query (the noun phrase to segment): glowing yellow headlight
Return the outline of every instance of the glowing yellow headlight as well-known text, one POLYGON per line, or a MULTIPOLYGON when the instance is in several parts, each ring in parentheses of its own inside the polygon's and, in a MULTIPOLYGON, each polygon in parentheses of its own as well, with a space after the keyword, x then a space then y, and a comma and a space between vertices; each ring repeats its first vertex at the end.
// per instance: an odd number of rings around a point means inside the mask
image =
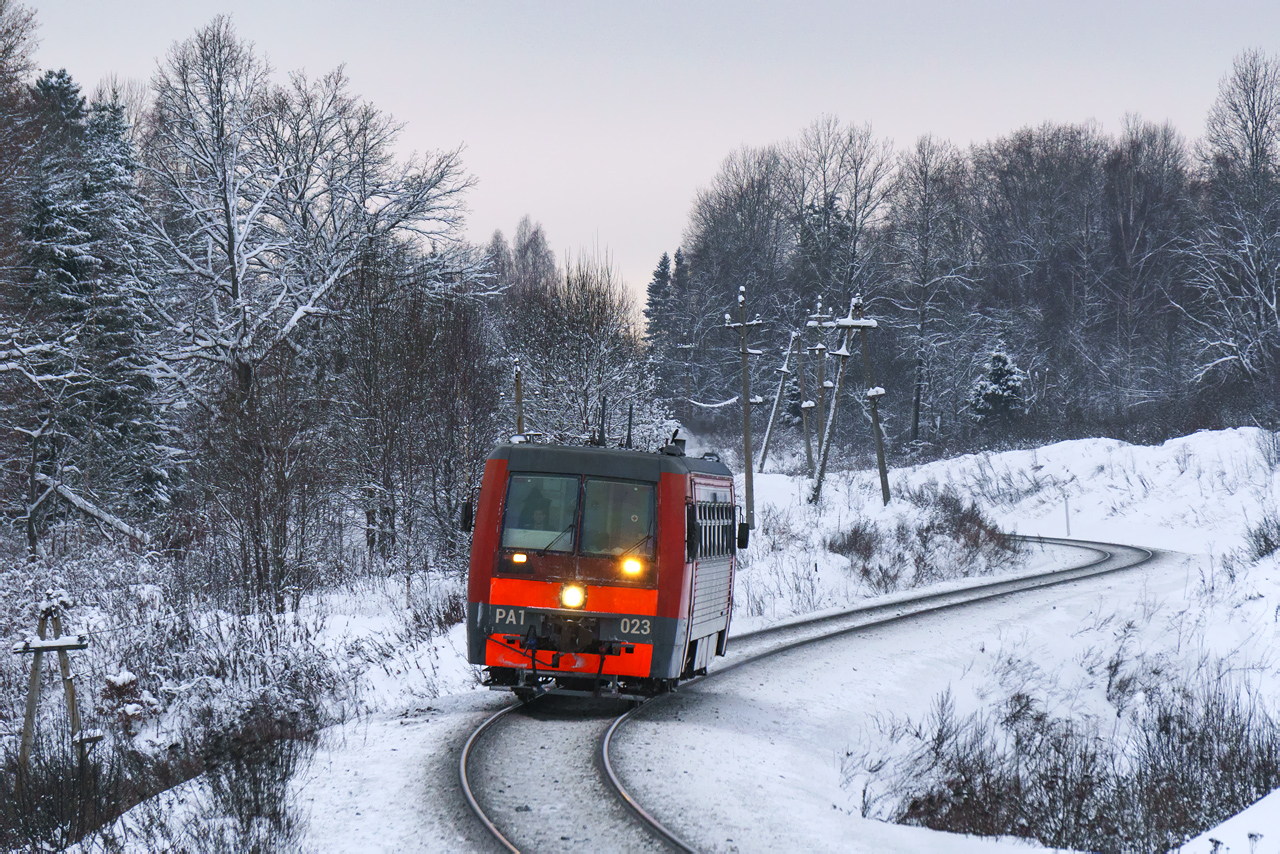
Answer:
POLYGON ((518 564, 527 562, 527 555, 522 553, 517 553, 512 555, 512 562, 518 564))
POLYGON ((622 565, 622 570, 624 574, 631 575, 636 575, 643 571, 643 564, 638 560, 634 558, 627 558, 622 565))
POLYGON ((583 607, 585 603, 586 593, 585 589, 578 585, 569 584, 562 587, 560 593, 560 602, 562 607, 574 609, 583 607))

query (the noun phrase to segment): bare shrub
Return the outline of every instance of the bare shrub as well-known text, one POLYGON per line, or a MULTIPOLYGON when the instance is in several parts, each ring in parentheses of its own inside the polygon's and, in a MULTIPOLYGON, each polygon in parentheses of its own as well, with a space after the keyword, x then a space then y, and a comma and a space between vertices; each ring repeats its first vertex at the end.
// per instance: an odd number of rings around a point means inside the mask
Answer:
POLYGON ((961 543, 970 549, 980 552, 990 550, 1008 552, 1017 551, 1016 542, 986 517, 974 502, 965 499, 950 485, 940 489, 936 483, 931 482, 914 489, 908 488, 903 491, 904 496, 912 503, 929 513, 929 517, 925 524, 927 531, 923 536, 936 533, 961 543))
POLYGON ((1264 507, 1263 513, 1259 521, 1248 528, 1245 535, 1246 543, 1246 553, 1251 560, 1260 560, 1273 554, 1280 549, 1280 516, 1277 512, 1275 505, 1264 507))
POLYGON ((1256 443, 1259 454, 1268 471, 1273 473, 1280 469, 1280 431, 1271 431, 1263 429, 1258 432, 1256 439, 1256 443))
POLYGON ((865 782, 862 799, 868 815, 939 830, 993 836, 1012 835, 1033 839, 1048 847, 1111 852, 1164 852, 1235 814, 1280 786, 1280 724, 1253 694, 1220 677, 1198 685, 1186 684, 1147 695, 1125 736, 1107 739, 1092 718, 1081 721, 1052 716, 1030 695, 1015 692, 1000 706, 960 718, 949 692, 939 696, 923 722, 894 724, 894 733, 914 745, 896 761, 868 762, 865 755, 848 754, 842 771, 846 785, 857 779, 886 779, 887 793, 871 797, 865 782))
POLYGON ((883 548, 884 536, 879 527, 869 520, 862 518, 857 518, 847 527, 827 540, 826 547, 829 551, 839 554, 851 560, 859 560, 865 564, 883 548))
POLYGON ((124 768, 119 756, 108 750, 97 749, 89 752, 84 762, 80 761, 70 740, 68 723, 64 717, 37 731, 27 769, 19 766, 17 739, 7 742, 0 751, 0 850, 61 851, 118 814, 127 796, 124 768))
POLYGON ((451 627, 466 620, 466 591, 462 584, 456 581, 430 587, 414 589, 411 595, 402 635, 405 640, 415 643, 426 641, 444 634, 451 627))
POLYGON ((753 537, 753 548, 758 552, 774 553, 794 550, 804 543, 806 533, 803 526, 797 527, 793 508, 780 508, 771 504, 766 504, 759 507, 757 527, 753 537))
POLYGON ((296 769, 313 754, 321 719, 315 708, 287 702, 284 698, 267 692, 239 708, 221 711, 205 721, 205 737, 202 751, 207 769, 206 779, 221 813, 234 821, 236 850, 265 852, 284 849, 285 844, 295 840, 301 827, 291 801, 287 796, 287 786, 296 769))
POLYGON ((1002 531, 971 501, 966 501, 951 487, 940 488, 935 481, 914 488, 906 487, 901 494, 920 511, 914 519, 899 518, 888 532, 871 520, 859 516, 825 541, 827 550, 847 558, 852 573, 858 577, 870 592, 877 595, 954 578, 993 571, 1013 563, 1021 551, 1018 542, 1002 531))

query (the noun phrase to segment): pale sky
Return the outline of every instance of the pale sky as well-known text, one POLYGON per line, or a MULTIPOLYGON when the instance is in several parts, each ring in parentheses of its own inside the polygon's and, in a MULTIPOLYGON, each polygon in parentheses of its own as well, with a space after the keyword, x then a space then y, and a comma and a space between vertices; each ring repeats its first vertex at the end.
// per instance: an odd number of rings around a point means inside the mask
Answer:
POLYGON ((41 68, 67 68, 88 93, 107 72, 147 80, 169 47, 221 12, 231 14, 241 36, 253 41, 279 72, 303 68, 317 75, 345 62, 353 90, 405 124, 400 145, 405 152, 465 146, 464 163, 479 183, 469 196, 468 238, 482 244, 499 227, 510 238, 522 214, 542 223, 557 253, 606 249, 632 288, 641 294, 661 253, 678 247, 696 189, 710 182, 723 158, 735 148, 785 140, 824 113, 871 125, 902 148, 926 131, 965 147, 1042 121, 1095 121, 1114 132, 1128 111, 1173 124, 1193 141, 1234 55, 1249 46, 1280 54, 1280 3, 1246 2, 789 2, 467 2, 299 0, 79 0, 27 0, 39 22, 41 68))

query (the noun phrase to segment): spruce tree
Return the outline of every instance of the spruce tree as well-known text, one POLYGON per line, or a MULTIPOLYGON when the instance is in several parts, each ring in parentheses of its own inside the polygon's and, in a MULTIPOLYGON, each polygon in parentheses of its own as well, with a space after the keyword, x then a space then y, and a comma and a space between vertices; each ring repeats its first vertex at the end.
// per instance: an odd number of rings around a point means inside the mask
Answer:
POLYGON ((1024 413, 1023 374, 1002 347, 998 347, 990 354, 985 374, 974 383, 969 396, 969 404, 975 420, 984 425, 998 424, 1007 426, 1017 420, 1024 413))
POLYGON ((89 250, 95 264, 92 305, 86 329, 86 343, 91 352, 93 392, 88 403, 101 438, 111 450, 109 470, 103 472, 114 484, 113 491, 136 511, 165 504, 165 473, 162 467, 163 436, 154 400, 155 387, 147 344, 153 329, 145 309, 147 292, 154 286, 159 274, 143 242, 144 212, 135 181, 137 162, 130 142, 124 107, 117 98, 93 103, 87 124, 84 196, 88 215, 89 250))
POLYGON ((672 362, 676 354, 672 346, 677 343, 671 318, 673 301, 671 257, 664 251, 649 283, 645 310, 649 369, 655 380, 655 391, 658 398, 669 405, 675 398, 673 387, 674 381, 672 362))
POLYGON ((664 329, 663 325, 671 292, 671 260, 669 255, 664 251, 655 269, 647 290, 647 300, 644 312, 646 319, 646 331, 651 344, 661 339, 664 329))
MULTIPOLYGON (((161 498, 162 471, 157 464, 161 435, 152 401, 153 386, 145 350, 146 325, 141 286, 148 277, 143 254, 135 248, 141 234, 142 208, 133 184, 135 164, 127 139, 123 108, 119 103, 99 103, 88 109, 79 88, 65 71, 48 72, 31 88, 33 110, 41 132, 26 242, 28 312, 48 348, 40 367, 43 378, 26 413, 33 465, 27 473, 29 495, 55 481, 111 515, 134 517, 161 498)), ((48 498, 35 511, 27 507, 28 544, 34 550, 40 531, 62 511, 48 498)))

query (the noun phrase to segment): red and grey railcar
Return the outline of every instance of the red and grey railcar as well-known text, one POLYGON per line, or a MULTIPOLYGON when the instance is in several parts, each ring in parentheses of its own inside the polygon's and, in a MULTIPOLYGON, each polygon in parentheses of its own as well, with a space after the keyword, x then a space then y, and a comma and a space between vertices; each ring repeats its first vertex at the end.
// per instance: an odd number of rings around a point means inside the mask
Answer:
POLYGON ((669 690, 678 680, 702 673, 713 655, 724 653, 731 615, 736 549, 746 545, 747 527, 738 521, 732 472, 714 456, 686 457, 682 442, 673 442, 655 453, 613 448, 518 443, 498 446, 487 460, 474 517, 467 616, 469 662, 487 668, 487 683, 527 698, 543 691, 638 696, 669 690))

